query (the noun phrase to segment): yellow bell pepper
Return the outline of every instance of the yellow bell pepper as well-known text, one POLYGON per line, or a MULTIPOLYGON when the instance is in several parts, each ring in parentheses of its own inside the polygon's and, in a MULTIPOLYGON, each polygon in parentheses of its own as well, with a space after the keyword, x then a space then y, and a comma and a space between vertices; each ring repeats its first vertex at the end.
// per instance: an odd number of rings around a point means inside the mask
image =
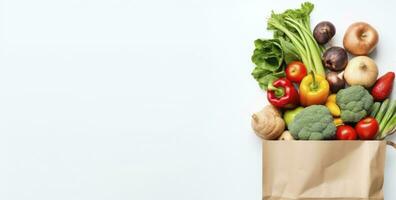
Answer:
POLYGON ((326 101, 329 94, 330 89, 328 81, 322 76, 311 73, 311 74, 306 76, 302 81, 299 87, 300 95, 300 103, 304 106, 308 106, 318 104, 324 104, 326 101))
POLYGON ((339 117, 341 113, 341 111, 339 107, 336 103, 336 94, 334 94, 330 95, 327 99, 326 104, 325 104, 328 109, 329 109, 331 114, 335 117, 339 117))

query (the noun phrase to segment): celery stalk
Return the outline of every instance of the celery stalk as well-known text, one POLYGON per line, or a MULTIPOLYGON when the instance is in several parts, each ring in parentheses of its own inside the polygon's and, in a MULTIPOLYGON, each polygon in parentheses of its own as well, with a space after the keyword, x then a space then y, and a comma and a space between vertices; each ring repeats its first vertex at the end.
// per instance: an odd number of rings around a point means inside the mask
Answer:
POLYGON ((314 5, 308 2, 304 2, 306 3, 301 4, 301 8, 297 9, 289 9, 284 12, 279 14, 272 12, 271 16, 268 20, 268 29, 276 31, 284 34, 278 34, 277 37, 281 37, 290 41, 294 45, 298 52, 300 56, 308 71, 309 72, 313 71, 316 74, 320 75, 325 76, 325 72, 321 58, 321 54, 323 50, 323 47, 318 45, 312 34, 310 26, 310 13, 312 12, 314 5))

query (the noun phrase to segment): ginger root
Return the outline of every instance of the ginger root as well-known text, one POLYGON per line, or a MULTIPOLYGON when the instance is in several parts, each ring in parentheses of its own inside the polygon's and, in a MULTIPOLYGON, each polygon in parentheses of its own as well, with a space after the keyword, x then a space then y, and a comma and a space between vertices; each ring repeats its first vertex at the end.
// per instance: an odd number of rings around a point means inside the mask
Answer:
POLYGON ((263 108, 260 112, 254 113, 252 116, 252 127, 256 134, 258 136, 263 139, 270 140, 277 139, 282 134, 285 129, 285 123, 281 116, 281 114, 279 110, 273 106, 271 105, 267 105, 267 106, 263 108))

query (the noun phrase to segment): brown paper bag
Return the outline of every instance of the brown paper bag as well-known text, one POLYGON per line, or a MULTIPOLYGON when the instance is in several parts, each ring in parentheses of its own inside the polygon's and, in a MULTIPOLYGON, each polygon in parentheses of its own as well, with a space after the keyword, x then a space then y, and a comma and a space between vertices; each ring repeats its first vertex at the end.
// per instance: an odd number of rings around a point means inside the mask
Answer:
POLYGON ((263 200, 293 200, 297 199, 302 200, 380 200, 384 199, 383 190, 386 141, 267 141, 263 141, 263 200))

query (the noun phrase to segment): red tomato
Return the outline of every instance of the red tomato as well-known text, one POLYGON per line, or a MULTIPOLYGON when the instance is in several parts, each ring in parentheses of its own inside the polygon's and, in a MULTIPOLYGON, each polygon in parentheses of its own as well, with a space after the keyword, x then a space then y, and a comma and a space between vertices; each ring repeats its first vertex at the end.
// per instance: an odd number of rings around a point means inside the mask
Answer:
POLYGON ((372 117, 366 117, 358 122, 355 127, 355 129, 360 139, 365 140, 369 140, 374 139, 379 129, 379 125, 376 119, 372 117))
POLYGON ((293 82, 298 83, 300 83, 302 80, 307 74, 307 70, 305 66, 302 62, 296 61, 292 61, 294 62, 289 63, 286 68, 285 70, 287 79, 288 79, 293 82))
POLYGON ((336 138, 339 140, 355 140, 357 138, 357 134, 354 128, 350 126, 346 125, 342 125, 337 127, 336 138))

